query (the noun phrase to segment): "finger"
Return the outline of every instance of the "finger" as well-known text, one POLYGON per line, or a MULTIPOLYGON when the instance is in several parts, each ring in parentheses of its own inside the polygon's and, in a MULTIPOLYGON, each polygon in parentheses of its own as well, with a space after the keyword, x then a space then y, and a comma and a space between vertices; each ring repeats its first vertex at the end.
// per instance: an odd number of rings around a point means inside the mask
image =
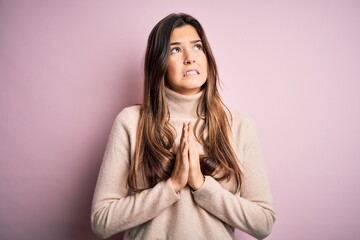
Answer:
POLYGON ((189 157, 190 155, 191 157, 194 152, 193 145, 191 141, 189 144, 188 150, 189 154, 189 157))
POLYGON ((181 152, 184 147, 184 145, 187 140, 185 136, 186 136, 186 124, 184 121, 183 125, 182 132, 180 140, 180 150, 181 152))
POLYGON ((182 129, 181 140, 183 139, 186 133, 186 125, 184 121, 182 129))
POLYGON ((182 160, 184 161, 188 161, 189 151, 189 145, 186 141, 184 145, 184 146, 181 152, 182 160))
POLYGON ((190 140, 189 143, 188 150, 190 158, 190 160, 194 160, 193 157, 196 156, 196 152, 195 145, 194 141, 190 140))
POLYGON ((188 136, 189 142, 189 147, 195 148, 193 147, 195 147, 195 143, 193 131, 193 126, 190 122, 189 124, 189 131, 188 129, 189 138, 188 136))
POLYGON ((190 121, 188 125, 188 130, 189 140, 193 141, 194 137, 193 126, 190 121))
POLYGON ((184 136, 186 140, 188 137, 188 123, 185 123, 184 121, 184 136))

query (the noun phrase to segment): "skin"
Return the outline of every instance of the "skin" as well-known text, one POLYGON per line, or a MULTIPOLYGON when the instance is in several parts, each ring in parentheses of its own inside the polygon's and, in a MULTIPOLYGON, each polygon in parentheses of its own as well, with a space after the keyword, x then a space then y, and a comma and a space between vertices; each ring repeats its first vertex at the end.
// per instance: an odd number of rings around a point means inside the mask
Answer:
POLYGON ((168 68, 166 74, 166 83, 169 88, 183 95, 192 95, 201 91, 201 86, 206 82, 207 76, 207 59, 202 47, 202 42, 195 28, 190 25, 186 25, 174 29, 170 37, 170 54, 168 62, 168 68), (197 74, 188 76, 185 75, 188 70, 195 70, 197 74))
POLYGON ((195 144, 195 140, 193 134, 193 126, 189 123, 183 123, 182 136, 181 135, 180 145, 177 151, 176 160, 174 170, 171 177, 171 182, 175 191, 178 192, 188 184, 193 190, 198 190, 203 184, 205 180, 200 167, 199 155, 196 149, 195 144))
MULTIPOLYGON (((183 95, 192 95, 201 91, 201 86, 206 82, 207 76, 207 59, 205 54, 202 49, 202 44, 199 36, 195 28, 190 25, 186 25, 175 29, 174 29, 171 35, 170 40, 171 47, 170 52, 169 63, 166 76, 167 81, 166 82, 169 88, 183 95), (196 70, 196 75, 185 75, 188 70, 196 70)), ((188 184, 193 190, 197 190, 204 184, 204 177, 201 171, 200 165, 199 154, 196 149, 195 144, 195 138, 193 134, 193 126, 189 123, 184 122, 180 141, 180 145, 177 150, 176 160, 174 170, 171 177, 171 182, 175 191, 178 192, 188 184)))

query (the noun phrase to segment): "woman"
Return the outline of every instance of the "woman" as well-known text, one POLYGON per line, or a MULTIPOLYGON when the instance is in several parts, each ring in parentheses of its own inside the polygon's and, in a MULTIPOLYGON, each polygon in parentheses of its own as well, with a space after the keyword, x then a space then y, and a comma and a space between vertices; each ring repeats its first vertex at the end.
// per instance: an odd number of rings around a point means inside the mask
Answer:
POLYGON ((234 227, 260 239, 270 234, 275 218, 269 186, 260 153, 259 145, 254 126, 247 116, 228 110, 222 102, 217 90, 218 75, 216 64, 204 31, 197 20, 187 14, 171 14, 159 22, 150 33, 145 59, 144 93, 142 105, 125 108, 117 117, 113 126, 105 153, 94 196, 91 218, 93 231, 103 239, 125 230, 124 239, 234 239, 234 227))

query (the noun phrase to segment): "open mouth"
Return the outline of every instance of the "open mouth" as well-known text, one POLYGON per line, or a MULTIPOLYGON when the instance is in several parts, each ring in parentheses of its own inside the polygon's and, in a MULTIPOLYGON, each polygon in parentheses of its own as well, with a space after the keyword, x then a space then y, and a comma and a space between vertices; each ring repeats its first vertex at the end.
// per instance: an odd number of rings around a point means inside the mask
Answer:
POLYGON ((183 76, 184 77, 188 77, 195 76, 199 74, 196 70, 190 70, 186 72, 183 76))

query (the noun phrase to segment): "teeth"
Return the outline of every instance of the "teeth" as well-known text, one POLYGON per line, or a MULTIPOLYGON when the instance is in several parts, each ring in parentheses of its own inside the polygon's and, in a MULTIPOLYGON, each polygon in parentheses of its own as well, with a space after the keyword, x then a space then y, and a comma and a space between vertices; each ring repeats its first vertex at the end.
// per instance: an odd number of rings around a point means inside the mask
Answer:
POLYGON ((184 76, 187 77, 195 75, 198 75, 197 71, 193 70, 186 72, 184 76))

